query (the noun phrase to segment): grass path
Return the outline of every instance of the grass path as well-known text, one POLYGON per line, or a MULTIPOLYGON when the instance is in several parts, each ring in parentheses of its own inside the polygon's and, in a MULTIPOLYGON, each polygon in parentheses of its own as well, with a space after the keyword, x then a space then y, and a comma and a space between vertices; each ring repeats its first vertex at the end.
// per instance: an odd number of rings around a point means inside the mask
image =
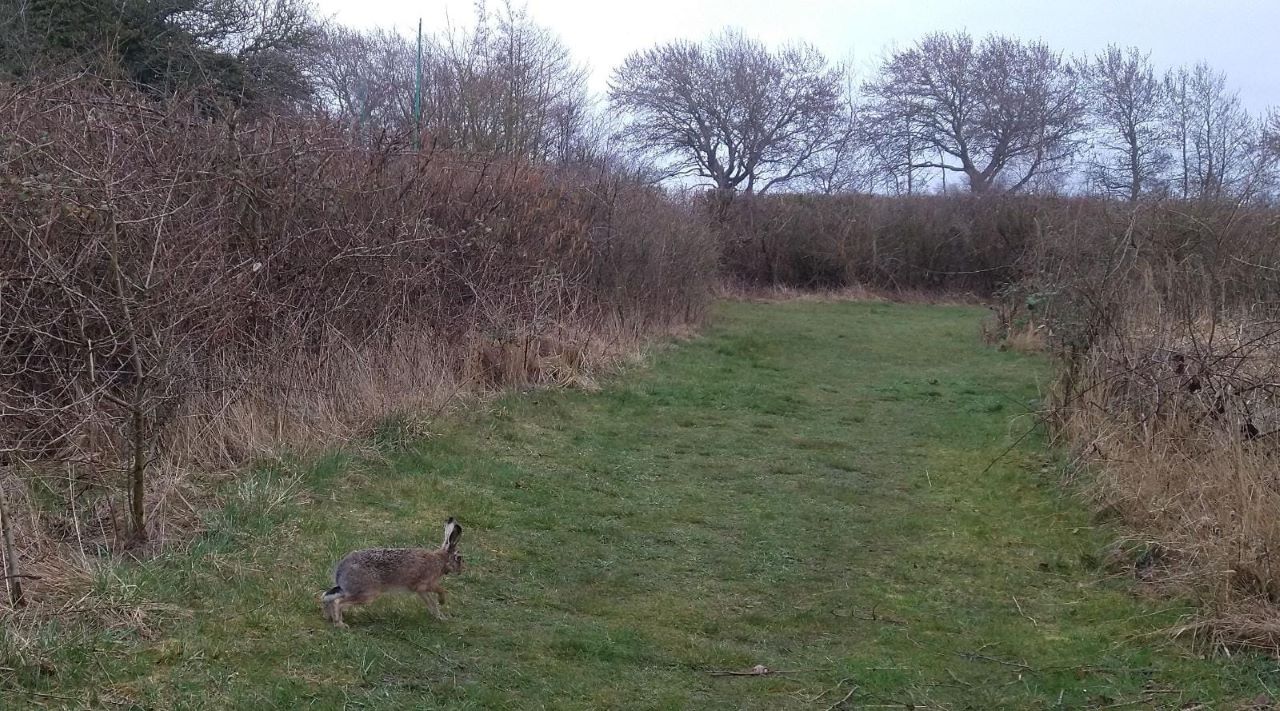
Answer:
POLYGON ((1202 659, 1160 634, 1187 610, 1137 599, 1124 580, 1108 579, 1097 563, 1108 534, 1055 486, 1037 442, 1028 441, 988 471, 983 470, 1029 424, 1023 414, 1045 372, 1038 360, 985 348, 976 339, 978 309, 892 305, 785 303, 722 305, 707 336, 671 349, 597 393, 547 391, 510 396, 447 423, 432 437, 383 449, 383 458, 336 456, 303 470, 285 467, 246 478, 193 551, 121 573, 137 598, 177 606, 157 636, 102 635, 58 652, 55 678, 19 669, 26 688, 84 699, 131 699, 148 708, 826 708, 846 697, 848 708, 908 703, 947 708, 1176 708, 1199 702, 1223 709, 1280 686, 1274 662, 1260 658, 1202 659), (437 623, 415 597, 389 598, 348 616, 349 632, 327 628, 315 603, 333 561, 352 546, 434 544, 445 516, 462 520, 469 572, 449 581, 451 621, 437 623), (798 673, 760 678, 712 677, 707 670, 749 668, 757 663, 798 673), (306 492, 300 503, 286 494, 295 486, 306 492))

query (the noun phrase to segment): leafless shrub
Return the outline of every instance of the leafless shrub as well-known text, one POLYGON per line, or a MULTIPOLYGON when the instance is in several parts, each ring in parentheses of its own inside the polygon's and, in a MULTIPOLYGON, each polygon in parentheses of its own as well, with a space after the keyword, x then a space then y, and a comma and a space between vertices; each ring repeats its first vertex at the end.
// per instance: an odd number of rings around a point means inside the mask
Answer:
POLYGON ((1280 484, 1273 473, 1280 429, 1280 275, 1272 267, 1280 252, 1280 216, 1267 209, 1205 203, 1160 203, 1127 210, 1111 204, 1071 231, 1072 240, 1046 240, 1027 254, 1034 275, 1023 292, 1035 293, 1060 361, 1058 381, 1052 393, 1050 419, 1054 431, 1090 469, 1087 488, 1103 510, 1119 515, 1140 542, 1125 562, 1140 579, 1175 588, 1202 601, 1204 616, 1183 631, 1210 634, 1215 641, 1275 647, 1278 638, 1258 625, 1260 611, 1280 603, 1280 562, 1275 555, 1280 529, 1272 512, 1280 502, 1280 484))
MULTIPOLYGON (((135 548, 197 525, 187 471, 225 469, 256 456, 350 436, 391 413, 429 413, 484 372, 484 342, 532 354, 532 361, 482 378, 491 386, 590 379, 590 370, 656 332, 700 318, 715 261, 714 244, 686 204, 603 169, 553 170, 519 161, 407 150, 387 142, 366 146, 335 125, 292 118, 219 123, 201 117, 180 100, 159 104, 85 80, 32 88, 0 87, 0 183, 0 479, 13 520, 17 554, 28 572, 60 548, 70 560, 103 549, 135 548), (36 505, 32 486, 57 503, 36 505)), ((57 583, 42 580, 30 589, 39 595, 57 583)))
POLYGON ((725 213, 720 228, 728 278, 756 285, 785 285, 806 288, 860 285, 896 291, 925 290, 948 292, 970 291, 986 297, 1016 278, 1019 259, 1037 234, 1037 217, 1043 212, 1071 212, 1073 201, 1048 199, 982 199, 937 196, 891 197, 860 195, 814 195, 784 194, 741 200, 725 213))

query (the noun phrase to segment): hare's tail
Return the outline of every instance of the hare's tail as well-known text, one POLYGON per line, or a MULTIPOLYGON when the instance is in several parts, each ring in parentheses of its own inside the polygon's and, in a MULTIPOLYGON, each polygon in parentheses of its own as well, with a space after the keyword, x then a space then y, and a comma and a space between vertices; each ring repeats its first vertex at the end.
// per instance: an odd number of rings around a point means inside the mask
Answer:
POLYGON ((324 593, 321 597, 322 602, 328 603, 343 595, 343 589, 339 586, 335 586, 324 593))

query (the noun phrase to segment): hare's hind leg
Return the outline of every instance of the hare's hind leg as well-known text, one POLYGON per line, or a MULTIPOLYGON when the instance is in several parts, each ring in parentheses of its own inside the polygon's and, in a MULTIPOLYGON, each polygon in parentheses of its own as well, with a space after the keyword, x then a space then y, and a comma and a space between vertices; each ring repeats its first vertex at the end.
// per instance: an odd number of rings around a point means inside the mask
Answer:
POLYGON ((343 622, 341 610, 343 601, 340 597, 339 599, 332 601, 329 608, 329 618, 335 627, 340 628, 345 628, 348 626, 343 622))
POLYGON ((341 607, 346 597, 343 591, 339 587, 335 587, 323 594, 320 599, 323 617, 332 623, 337 627, 341 628, 347 626, 342 622, 341 611, 341 607))
POLYGON ((321 598, 324 605, 325 616, 337 627, 345 629, 346 626, 342 619, 342 607, 350 607, 369 603, 378 598, 381 591, 375 590, 361 590, 357 592, 349 592, 339 587, 334 587, 321 598))
POLYGON ((346 627, 341 618, 342 608, 368 604, 379 598, 382 594, 382 590, 369 590, 356 593, 344 593, 340 599, 335 601, 334 609, 335 626, 342 628, 346 627))
POLYGON ((438 588, 433 590, 430 589, 418 591, 418 595, 426 604, 433 616, 440 620, 447 620, 448 618, 441 610, 437 602, 437 594, 440 602, 444 601, 444 595, 438 588))

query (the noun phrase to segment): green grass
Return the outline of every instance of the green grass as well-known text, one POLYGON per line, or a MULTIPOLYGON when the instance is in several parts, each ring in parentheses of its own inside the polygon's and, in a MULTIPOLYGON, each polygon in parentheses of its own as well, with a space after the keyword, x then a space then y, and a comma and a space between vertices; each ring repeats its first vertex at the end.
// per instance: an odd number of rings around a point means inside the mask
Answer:
POLYGON ((1162 633, 1189 611, 1175 603, 1141 600, 1126 579, 1107 576, 1097 562, 1110 534, 1059 488, 1041 441, 1031 436, 992 467, 987 466, 1025 430, 1045 365, 1036 359, 986 348, 977 339, 978 308, 868 304, 722 304, 706 336, 660 353, 649 366, 616 377, 602 392, 544 391, 512 395, 441 424, 435 436, 406 443, 387 430, 382 458, 336 455, 309 466, 285 465, 244 478, 192 550, 138 566, 118 566, 101 585, 124 603, 160 602, 151 636, 106 631, 0 662, 4 696, 53 706, 127 699, 147 708, 826 708, 848 695, 848 707, 911 703, 951 708, 1173 708, 1198 702, 1221 708, 1280 687, 1276 663, 1263 657, 1204 658, 1162 633), (355 546, 435 544, 448 514, 461 519, 469 571, 448 581, 450 622, 436 622, 416 597, 394 597, 348 614, 349 631, 328 628, 315 601, 336 558, 355 546), (707 671, 749 668, 757 663, 797 673, 756 678, 711 676, 707 671))

